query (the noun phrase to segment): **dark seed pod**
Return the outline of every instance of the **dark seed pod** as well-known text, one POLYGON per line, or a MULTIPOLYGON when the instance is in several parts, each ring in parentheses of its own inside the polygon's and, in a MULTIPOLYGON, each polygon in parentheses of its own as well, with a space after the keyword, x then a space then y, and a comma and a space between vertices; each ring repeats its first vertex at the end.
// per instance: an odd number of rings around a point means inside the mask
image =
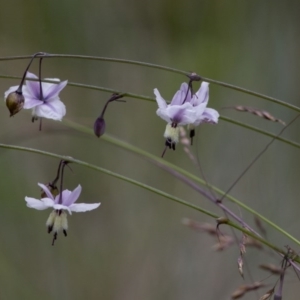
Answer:
POLYGON ((103 117, 98 117, 95 122, 94 125, 94 132, 97 137, 98 137, 102 136, 105 132, 106 125, 105 121, 103 117))
POLYGON ((7 96, 6 101, 6 105, 10 112, 10 117, 18 113, 23 108, 25 99, 24 98, 23 94, 16 91, 14 92, 12 92, 7 96))

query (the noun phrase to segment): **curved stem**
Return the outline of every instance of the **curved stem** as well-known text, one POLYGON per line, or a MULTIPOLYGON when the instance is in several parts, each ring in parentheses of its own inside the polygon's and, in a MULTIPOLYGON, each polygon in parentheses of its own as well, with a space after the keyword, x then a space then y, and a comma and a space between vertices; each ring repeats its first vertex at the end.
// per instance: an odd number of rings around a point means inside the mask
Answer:
MULTIPOLYGON (((14 150, 23 151, 31 153, 39 154, 55 158, 80 165, 94 170, 99 171, 108 175, 125 181, 160 195, 173 201, 201 212, 213 218, 218 219, 219 216, 193 204, 164 192, 150 186, 129 178, 125 176, 119 174, 97 166, 71 157, 57 154, 45 151, 32 148, 18 146, 5 144, 0 143, 0 148, 4 148, 14 150)), ((257 240, 263 244, 282 254, 285 254, 285 251, 274 245, 269 242, 246 229, 242 227, 231 221, 227 221, 225 224, 230 226, 240 231, 257 240)), ((300 262, 298 258, 293 261, 300 262)))
MULTIPOLYGON (((96 90, 111 93, 116 93, 120 94, 124 97, 129 97, 131 98, 145 100, 151 102, 155 102, 155 98, 151 97, 137 94, 119 91, 114 89, 107 88, 98 86, 83 84, 71 82, 68 82, 68 86, 91 89, 92 90, 96 90)), ((219 119, 245 128, 262 134, 270 137, 275 138, 280 141, 300 149, 300 144, 290 140, 281 137, 277 137, 277 136, 273 134, 258 128, 229 118, 225 116, 220 116, 219 119)), ((4 75, 0 74, 0 78, 9 79, 20 79, 20 77, 16 76, 12 76, 4 75)), ((58 83, 57 81, 47 80, 42 80, 43 82, 47 82, 56 84, 58 83)), ((27 80, 37 81, 37 79, 29 78, 27 80)))
MULTIPOLYGON (((40 55, 46 58, 61 58, 80 59, 98 61, 112 62, 125 64, 136 65, 166 71, 190 77, 191 72, 188 72, 174 68, 164 66, 156 64, 149 63, 138 61, 123 59, 103 57, 93 56, 80 55, 60 54, 48 54, 44 56, 40 55)), ((221 86, 241 92, 247 94, 263 99, 267 100, 272 102, 286 107, 296 111, 300 113, 300 108, 294 105, 285 102, 275 98, 243 88, 230 84, 220 81, 200 76, 201 80, 205 81, 221 86)), ((0 57, 0 61, 4 61, 25 59, 32 58, 28 55, 26 56, 20 56, 0 57)))
POLYGON ((0 148, 22 151, 38 154, 55 158, 62 160, 66 162, 70 162, 104 173, 108 175, 122 180, 145 189, 183 205, 201 212, 213 218, 218 218, 219 216, 204 209, 198 206, 164 192, 152 187, 148 185, 127 177, 119 174, 97 166, 74 158, 69 156, 61 155, 37 149, 19 146, 0 143, 0 148))
MULTIPOLYGON (((166 161, 150 153, 123 141, 106 134, 101 137, 101 139, 134 153, 139 155, 148 160, 168 167, 182 174, 188 178, 202 185, 207 186, 206 182, 200 178, 173 164, 166 161)), ((257 217, 262 220, 300 246, 300 241, 295 238, 287 232, 277 225, 256 211, 240 201, 230 195, 226 195, 226 198, 257 217)), ((64 118, 62 123, 69 127, 70 127, 79 131, 93 135, 93 131, 89 128, 71 121, 64 118)), ((222 196, 226 193, 213 185, 209 185, 210 188, 222 196)))

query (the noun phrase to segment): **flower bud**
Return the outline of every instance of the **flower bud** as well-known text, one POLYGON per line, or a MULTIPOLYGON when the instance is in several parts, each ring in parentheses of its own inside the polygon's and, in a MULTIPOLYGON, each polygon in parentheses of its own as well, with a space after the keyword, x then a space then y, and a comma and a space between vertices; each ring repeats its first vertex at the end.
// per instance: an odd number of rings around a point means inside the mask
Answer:
POLYGON ((99 137, 103 135, 104 134, 106 125, 105 122, 104 118, 101 116, 97 118, 94 124, 94 132, 97 137, 99 137))
POLYGON ((10 117, 18 113, 23 107, 25 99, 22 93, 15 91, 16 92, 11 92, 6 98, 6 105, 10 112, 10 117))

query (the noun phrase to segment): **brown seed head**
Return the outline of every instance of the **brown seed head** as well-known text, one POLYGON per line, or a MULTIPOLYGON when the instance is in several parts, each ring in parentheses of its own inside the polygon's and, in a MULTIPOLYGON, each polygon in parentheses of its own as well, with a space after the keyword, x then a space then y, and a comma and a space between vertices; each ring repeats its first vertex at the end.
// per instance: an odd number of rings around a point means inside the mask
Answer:
POLYGON ((7 96, 6 101, 6 105, 10 112, 10 117, 18 113, 23 108, 25 99, 24 98, 23 94, 16 91, 14 92, 12 92, 7 96))

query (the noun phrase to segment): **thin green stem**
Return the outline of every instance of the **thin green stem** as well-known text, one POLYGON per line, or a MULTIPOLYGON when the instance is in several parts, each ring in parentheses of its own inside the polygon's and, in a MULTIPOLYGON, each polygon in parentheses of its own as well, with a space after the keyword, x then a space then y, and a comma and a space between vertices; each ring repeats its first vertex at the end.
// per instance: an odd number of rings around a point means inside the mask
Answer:
POLYGON ((225 116, 220 116, 220 119, 226 122, 228 122, 245 128, 262 134, 269 137, 276 138, 276 140, 280 141, 297 148, 300 148, 300 144, 296 142, 283 138, 280 136, 276 136, 276 135, 263 130, 254 126, 249 125, 232 119, 225 116))
POLYGON ((130 183, 134 185, 150 191, 154 193, 169 199, 173 201, 183 205, 201 212, 213 218, 218 218, 218 216, 200 207, 179 198, 159 190, 148 185, 127 177, 119 174, 97 166, 74 158, 69 156, 61 155, 37 149, 19 146, 0 143, 0 148, 22 151, 38 154, 55 158, 68 162, 71 162, 106 174, 107 175, 117 178, 130 183))
MULTIPOLYGON (((132 145, 126 142, 122 141, 107 134, 106 134, 101 137, 101 139, 122 148, 139 155, 148 160, 152 162, 158 163, 176 171, 188 178, 204 186, 208 186, 206 182, 200 178, 173 164, 170 163, 150 153, 132 145)), ((298 245, 300 246, 300 241, 295 238, 287 232, 277 225, 256 211, 240 201, 230 195, 226 195, 226 198, 235 203, 247 211, 256 216, 287 237, 298 245)), ((93 131, 89 128, 71 121, 64 118, 63 123, 67 126, 79 131, 90 134, 90 135, 94 135, 93 131)), ((213 185, 209 185, 209 187, 220 195, 222 196, 226 193, 213 185)))
MULTIPOLYGON (((121 95, 123 95, 123 97, 129 97, 131 98, 144 100, 155 103, 155 99, 152 97, 137 94, 119 91, 115 89, 112 89, 98 86, 76 83, 72 82, 68 82, 68 86, 76 87, 80 88, 84 88, 111 93, 117 93, 121 95)), ((256 127, 234 120, 224 116, 220 116, 220 119, 226 122, 228 122, 245 128, 262 134, 270 137, 275 138, 280 141, 300 149, 300 144, 290 140, 280 137, 278 137, 275 135, 266 131, 260 129, 256 127)), ((0 74, 0 78, 9 79, 19 79, 22 77, 4 75, 0 74)), ((57 84, 57 81, 45 80, 41 80, 44 82, 55 83, 57 84)), ((26 80, 38 81, 38 79, 29 78, 26 80)))
MULTIPOLYGON (((122 142, 117 139, 113 138, 108 135, 104 135, 102 139, 128 150, 138 154, 151 160, 157 161, 170 167, 184 175, 189 178, 201 184, 206 185, 204 181, 196 176, 191 174, 180 168, 156 157, 157 156, 152 155, 147 152, 137 148, 124 142, 122 142)), ((250 212, 258 217, 280 232, 288 237, 300 246, 300 242, 285 231, 269 220, 241 202, 229 195, 227 195, 226 198, 242 207, 246 210, 250 212)), ((111 89, 94 86, 75 83, 67 83, 71 86, 81 87, 93 89, 113 93, 118 93, 123 95, 129 97, 150 101, 154 101, 154 98, 128 93, 124 93, 111 89)), ((276 136, 267 132, 263 131, 259 129, 230 119, 222 116, 223 121, 227 121, 246 128, 259 132, 263 134, 271 137, 276 138, 276 136)), ((75 129, 93 134, 92 130, 73 122, 69 121, 65 119, 63 123, 75 129)), ((296 147, 300 149, 300 145, 292 141, 278 137, 277 139, 281 141, 296 147)), ((217 187, 211 186, 212 189, 221 195, 224 195, 224 192, 218 189, 217 187)), ((20 77, 1 75, 0 74, 0 78, 7 78, 20 79, 20 77)), ((49 80, 44 80, 47 82, 58 83, 53 81, 49 80)))
MULTIPOLYGON (((127 177, 119 174, 97 166, 71 157, 57 154, 37 149, 19 146, 13 145, 4 144, 0 143, 0 148, 22 151, 46 156, 56 158, 61 160, 70 162, 104 173, 107 175, 111 176, 130 183, 134 185, 142 188, 164 197, 180 204, 196 210, 201 212, 215 219, 220 218, 215 214, 210 212, 200 207, 181 199, 159 190, 150 186, 137 181, 127 177)), ((257 240, 263 244, 284 255, 285 251, 274 245, 262 238, 244 228, 229 220, 226 223, 226 225, 230 226, 240 231, 257 240)), ((300 259, 295 259, 296 262, 300 262, 300 259)))
MULTIPOLYGON (((149 63, 138 61, 123 59, 103 57, 93 56, 78 55, 62 54, 45 54, 45 56, 41 55, 46 58, 61 58, 80 59, 96 61, 101 61, 119 63, 125 64, 136 65, 166 71, 182 75, 188 76, 192 73, 181 70, 156 64, 149 63)), ((247 94, 266 100, 291 109, 300 112, 300 108, 294 105, 285 102, 275 98, 243 88, 230 84, 205 77, 200 76, 202 80, 221 86, 241 92, 247 94)), ((31 55, 26 55, 24 56, 20 56, 0 57, 0 61, 19 60, 24 59, 28 59, 32 57, 31 55)))

